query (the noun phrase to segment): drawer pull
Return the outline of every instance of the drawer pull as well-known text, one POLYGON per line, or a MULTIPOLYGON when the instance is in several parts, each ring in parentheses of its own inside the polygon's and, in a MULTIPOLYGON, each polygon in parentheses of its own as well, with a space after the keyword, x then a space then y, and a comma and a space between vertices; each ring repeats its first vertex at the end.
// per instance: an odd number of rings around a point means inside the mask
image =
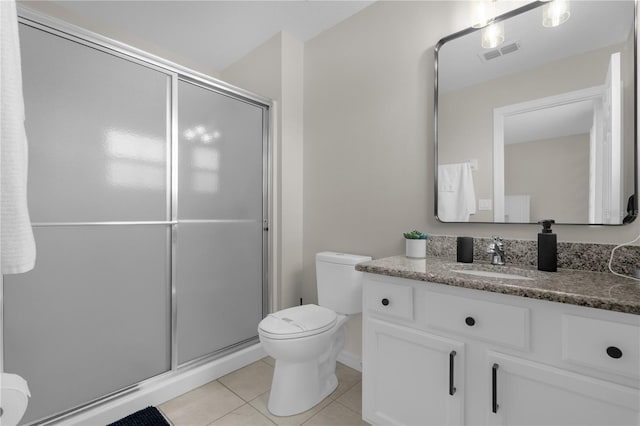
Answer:
POLYGON ((466 325, 470 326, 474 326, 475 324, 475 319, 473 317, 469 316, 465 318, 465 321, 466 325))
POLYGON ((621 358, 623 354, 621 350, 617 347, 613 346, 609 346, 606 350, 607 354, 612 358, 617 359, 621 358))
POLYGON ((383 306, 387 306, 391 303, 390 302, 388 298, 383 298, 381 301, 381 302, 383 306))
POLYGON ((497 371, 499 367, 498 363, 494 363, 492 367, 492 411, 493 413, 497 413, 499 406, 497 402, 497 371))
POLYGON ((449 395, 454 395, 456 391, 456 389, 454 385, 454 359, 456 355, 456 351, 451 351, 449 355, 449 395))

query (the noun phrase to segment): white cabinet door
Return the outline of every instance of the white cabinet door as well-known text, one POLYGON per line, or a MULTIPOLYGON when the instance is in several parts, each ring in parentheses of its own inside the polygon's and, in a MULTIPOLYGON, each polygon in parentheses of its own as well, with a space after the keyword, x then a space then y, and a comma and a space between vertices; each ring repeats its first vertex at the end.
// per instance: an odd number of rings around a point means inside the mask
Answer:
POLYGON ((415 330, 368 318, 365 325, 363 368, 363 418, 373 424, 386 425, 459 425, 463 423, 464 392, 464 344, 456 341, 435 336, 415 330))
POLYGON ((492 387, 493 398, 487 409, 487 423, 493 425, 610 425, 639 425, 640 403, 637 389, 627 387, 526 360, 491 352, 488 357, 487 372, 487 384, 492 387))

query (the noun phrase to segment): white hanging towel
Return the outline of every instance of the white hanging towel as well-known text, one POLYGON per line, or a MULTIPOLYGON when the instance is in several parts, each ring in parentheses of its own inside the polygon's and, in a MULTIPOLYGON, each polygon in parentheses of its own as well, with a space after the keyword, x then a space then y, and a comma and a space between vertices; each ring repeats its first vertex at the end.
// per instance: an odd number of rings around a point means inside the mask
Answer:
POLYGON ((448 164, 438 166, 438 217, 441 221, 448 222, 468 222, 471 214, 476 214, 476 200, 471 165, 468 161, 464 163, 448 164))
POLYGON ((27 184, 28 152, 26 134, 24 124, 25 116, 22 83, 17 14, 15 0, 0 0, 0 164, 0 235, 1 273, 6 274, 23 273, 32 269, 35 264, 35 244, 27 204, 27 184))

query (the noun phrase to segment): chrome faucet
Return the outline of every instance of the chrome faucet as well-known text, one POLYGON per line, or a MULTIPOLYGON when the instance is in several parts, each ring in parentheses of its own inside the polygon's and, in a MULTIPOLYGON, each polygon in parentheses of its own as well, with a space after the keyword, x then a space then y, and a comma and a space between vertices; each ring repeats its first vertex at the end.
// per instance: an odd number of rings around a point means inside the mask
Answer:
POLYGON ((493 242, 488 245, 487 253, 492 254, 491 265, 505 265, 505 258, 504 243, 502 237, 497 236, 493 236, 493 242))

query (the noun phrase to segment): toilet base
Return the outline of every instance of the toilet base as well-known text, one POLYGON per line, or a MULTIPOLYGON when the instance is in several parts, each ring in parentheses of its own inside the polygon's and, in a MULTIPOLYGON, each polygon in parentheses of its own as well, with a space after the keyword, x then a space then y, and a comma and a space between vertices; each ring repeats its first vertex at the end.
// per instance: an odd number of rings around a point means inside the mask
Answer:
POLYGON ((333 336, 330 347, 318 358, 303 362, 296 362, 276 360, 271 390, 268 403, 268 409, 274 416, 291 416, 309 410, 326 398, 337 388, 338 382, 335 372, 337 356, 344 346, 344 317, 339 322, 338 329, 333 336))
POLYGON ((279 365, 276 360, 276 368, 273 379, 271 391, 268 403, 268 408, 269 412, 276 416, 290 416, 301 413, 310 409, 319 403, 332 393, 337 388, 338 382, 337 378, 334 373, 328 377, 323 383, 319 383, 318 365, 311 365, 317 363, 306 363, 279 365), (296 380, 286 379, 291 377, 296 377, 296 380))

